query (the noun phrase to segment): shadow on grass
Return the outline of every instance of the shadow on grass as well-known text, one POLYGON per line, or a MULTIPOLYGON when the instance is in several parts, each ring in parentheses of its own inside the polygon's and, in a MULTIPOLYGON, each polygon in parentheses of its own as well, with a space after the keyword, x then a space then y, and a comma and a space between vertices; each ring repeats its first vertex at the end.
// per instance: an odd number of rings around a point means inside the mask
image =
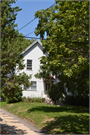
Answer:
POLYGON ((89 113, 89 109, 88 108, 84 109, 82 108, 84 107, 76 107, 78 108, 72 107, 64 107, 50 106, 37 106, 39 107, 34 107, 28 110, 29 113, 34 111, 38 111, 49 112, 62 112, 75 113, 89 113))
POLYGON ((48 113, 58 112, 62 112, 62 116, 61 117, 59 113, 58 117, 53 117, 56 119, 49 122, 47 122, 43 128, 41 130, 47 133, 54 134, 68 134, 66 133, 75 134, 88 134, 89 132, 89 116, 84 114, 84 115, 82 114, 87 112, 89 115, 89 111, 87 107, 86 109, 82 107, 65 107, 49 106, 40 106, 32 108, 27 111, 29 113, 34 112, 38 112, 42 111, 48 113), (64 114, 63 116, 63 112, 67 112, 64 114), (76 114, 73 113, 78 113, 76 114), (72 114, 69 114, 70 113, 72 114), (78 115, 79 114, 81 115, 78 115))
POLYGON ((56 117, 55 121, 47 122, 47 126, 43 127, 41 130, 47 133, 54 134, 68 134, 66 133, 75 134, 89 134, 89 117, 87 116, 82 116, 84 115, 79 116, 75 115, 67 115, 69 116, 64 116, 56 117))
POLYGON ((26 130, 17 129, 15 126, 10 126, 6 124, 1 124, 1 134, 9 134, 14 135, 12 134, 16 134, 20 135, 18 134, 23 135, 27 133, 26 130), (4 133, 5 132, 7 133, 4 133))

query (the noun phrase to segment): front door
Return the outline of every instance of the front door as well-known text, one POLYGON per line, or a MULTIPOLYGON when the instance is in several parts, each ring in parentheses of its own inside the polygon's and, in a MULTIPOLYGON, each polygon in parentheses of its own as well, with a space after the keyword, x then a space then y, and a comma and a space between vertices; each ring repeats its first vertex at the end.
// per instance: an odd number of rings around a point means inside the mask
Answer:
POLYGON ((50 89, 51 83, 47 82, 45 82, 45 90, 48 91, 46 90, 50 89))

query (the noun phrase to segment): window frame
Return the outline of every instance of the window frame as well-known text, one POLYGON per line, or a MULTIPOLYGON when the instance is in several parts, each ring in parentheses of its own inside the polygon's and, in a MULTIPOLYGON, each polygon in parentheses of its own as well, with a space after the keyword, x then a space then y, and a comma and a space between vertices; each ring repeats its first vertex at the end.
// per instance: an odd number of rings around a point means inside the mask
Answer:
POLYGON ((27 65, 27 70, 32 70, 32 60, 31 59, 27 59, 27 65), (28 63, 29 62, 30 60, 30 63, 28 63))
POLYGON ((30 88, 30 90, 37 90, 37 85, 37 81, 31 81, 32 83, 35 82, 36 84, 33 84, 30 88), (36 87, 36 89, 31 89, 34 87, 36 87))
POLYGON ((37 90, 37 81, 31 81, 32 83, 35 82, 36 84, 33 85, 28 88, 26 87, 25 86, 24 84, 24 91, 26 89, 28 91, 36 91, 37 90), (36 87, 36 89, 32 89, 31 87, 36 87))
POLYGON ((45 82, 45 89, 47 92, 48 88, 49 90, 50 88, 52 84, 53 83, 47 82, 45 82))

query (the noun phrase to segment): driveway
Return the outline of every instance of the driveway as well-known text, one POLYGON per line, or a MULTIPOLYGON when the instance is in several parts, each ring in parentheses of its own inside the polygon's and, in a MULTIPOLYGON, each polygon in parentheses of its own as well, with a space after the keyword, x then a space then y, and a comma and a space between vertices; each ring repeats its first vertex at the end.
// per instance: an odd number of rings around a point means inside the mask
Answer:
POLYGON ((0 120, 1 128, 8 132, 10 135, 16 134, 21 135, 47 135, 44 133, 40 130, 34 126, 28 123, 14 115, 10 113, 5 110, 0 108, 0 120))

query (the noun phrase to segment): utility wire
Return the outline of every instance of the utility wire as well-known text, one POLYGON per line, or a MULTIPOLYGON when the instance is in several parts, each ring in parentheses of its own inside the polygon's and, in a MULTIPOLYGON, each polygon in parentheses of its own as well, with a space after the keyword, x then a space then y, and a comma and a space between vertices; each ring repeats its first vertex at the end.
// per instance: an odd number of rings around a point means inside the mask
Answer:
MULTIPOLYGON (((37 18, 39 17, 35 17, 35 18, 25 25, 18 30, 19 31, 25 27, 37 18)), ((52 7, 52 6, 56 4, 55 2, 53 5, 52 5, 48 8, 43 11, 45 11, 52 7)))
MULTIPOLYGON (((35 37, 31 37, 23 36, 13 35, 2 33, 0 34, 3 35, 7 35, 13 37, 13 36, 16 37, 20 37, 29 38, 38 39, 45 40, 49 40, 47 39, 43 39, 35 37)), ((85 44, 89 44, 89 42, 78 42, 74 41, 74 42, 69 41, 66 43, 78 43, 85 44)), ((58 40, 61 42, 66 42, 64 41, 58 40)))
POLYGON ((29 35, 35 31, 33 31, 31 32, 26 35, 25 36, 29 35))
MULTIPOLYGON (((5 35, 13 37, 18 37, 31 38, 36 39, 40 39, 42 38, 33 37, 21 36, 17 35, 13 35, 2 33, 1 34, 1 35, 5 35)), ((45 38, 44 40, 46 40, 45 38)))
POLYGON ((18 30, 19 31, 25 27, 29 24, 37 18, 35 18, 28 23, 18 30))

